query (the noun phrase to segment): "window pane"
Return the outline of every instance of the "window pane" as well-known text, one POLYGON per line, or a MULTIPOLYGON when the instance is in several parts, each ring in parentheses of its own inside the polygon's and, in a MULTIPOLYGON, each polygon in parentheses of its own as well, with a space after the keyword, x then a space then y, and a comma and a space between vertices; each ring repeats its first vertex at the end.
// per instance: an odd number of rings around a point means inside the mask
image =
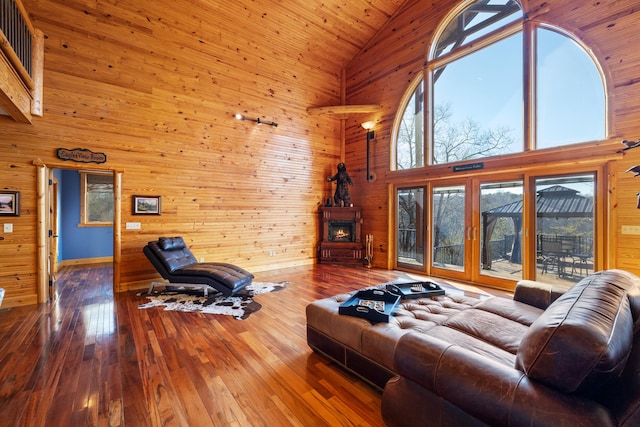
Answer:
POLYGON ((415 168, 424 166, 424 112, 424 83, 422 80, 411 97, 403 113, 397 137, 396 146, 396 155, 397 163, 396 167, 398 170, 415 168))
POLYGON ((423 188, 412 188, 410 189, 399 189, 397 195, 397 215, 398 221, 397 240, 397 262, 404 265, 420 267, 424 267, 424 246, 425 238, 424 215, 425 193, 423 188))
POLYGON ((113 221, 114 206, 113 201, 113 177, 110 175, 96 175, 86 174, 86 193, 85 197, 86 203, 86 214, 87 222, 99 222, 101 223, 113 221))
POLYGON ((523 184, 521 180, 512 182, 486 183, 480 186, 480 207, 481 217, 480 228, 481 274, 513 280, 520 280, 522 276, 522 216, 523 184))
POLYGON ((546 178, 536 180, 536 232, 538 257, 537 262, 537 279, 553 283, 573 284, 594 271, 594 179, 593 175, 546 178))
POLYGON ((479 0, 468 7, 451 21, 442 34, 438 41, 434 57, 437 58, 452 51, 457 48, 465 45, 498 28, 514 21, 522 16, 522 12, 517 2, 513 0, 479 0))
POLYGON ((434 109, 433 118, 434 140, 432 164, 439 164, 485 157, 522 151, 523 120, 522 115, 523 84, 522 71, 522 34, 519 33, 481 50, 443 66, 434 72, 434 109))
POLYGON ((98 193, 94 192, 87 194, 88 206, 88 222, 113 222, 113 193, 98 193))
POLYGON ((433 188, 432 213, 432 230, 433 246, 432 263, 433 267, 445 268, 460 271, 464 271, 465 231, 465 220, 464 216, 465 208, 465 186, 452 186, 450 187, 437 187, 433 188))
POLYGON ((603 81, 590 56, 576 43, 568 37, 550 30, 538 29, 537 34, 538 53, 537 76, 537 148, 554 147, 573 143, 605 139, 605 102, 603 81))

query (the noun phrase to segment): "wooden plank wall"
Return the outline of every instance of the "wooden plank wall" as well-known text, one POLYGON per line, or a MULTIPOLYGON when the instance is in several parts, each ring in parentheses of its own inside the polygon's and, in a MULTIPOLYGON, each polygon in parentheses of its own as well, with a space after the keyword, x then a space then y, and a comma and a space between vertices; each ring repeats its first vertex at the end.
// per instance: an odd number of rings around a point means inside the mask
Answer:
POLYGON ((21 216, 0 218, 0 222, 13 224, 14 233, 0 233, 0 287, 7 289, 3 306, 36 303, 37 280, 36 158, 49 165, 74 167, 55 158, 55 148, 86 148, 107 154, 106 167, 122 171, 122 290, 143 285, 159 277, 142 253, 143 244, 160 236, 183 235, 198 258, 233 263, 254 271, 315 263, 318 234, 317 207, 332 193, 332 184, 325 181, 341 159, 341 122, 332 117, 307 115, 307 107, 339 104, 341 97, 341 70, 398 6, 400 0, 388 0, 376 5, 360 0, 340 7, 338 2, 325 3, 209 1, 138 0, 84 2, 61 0, 25 0, 33 25, 45 33, 44 116, 27 126, 0 116, 0 189, 21 191, 21 216), (132 195, 162 195, 162 216, 131 216, 132 195), (279 123, 276 128, 233 119, 236 113, 279 123), (125 230, 125 222, 141 222, 141 230, 125 230))
MULTIPOLYGON (((108 167, 122 171, 122 246, 121 281, 124 288, 141 286, 157 276, 140 250, 145 243, 162 235, 184 235, 196 255, 210 261, 229 261, 254 271, 314 263, 318 233, 316 209, 334 190, 327 182, 341 156, 341 140, 344 131, 346 161, 356 185, 351 189, 354 202, 364 208, 363 234, 374 233, 377 252, 374 264, 388 267, 388 187, 396 178, 389 170, 392 119, 407 85, 421 69, 434 28, 457 1, 393 0, 371 2, 367 0, 314 2, 125 0, 116 2, 89 2, 58 0, 24 0, 33 22, 45 35, 44 116, 27 126, 0 116, 0 189, 21 191, 21 216, 1 218, 0 223, 13 223, 14 233, 0 233, 0 286, 8 289, 3 306, 36 303, 37 258, 36 159, 59 166, 54 149, 80 147, 107 153, 108 167), (345 89, 348 104, 379 104, 384 107, 380 115, 350 115, 343 121, 332 116, 307 114, 307 108, 340 104, 345 89), (163 195, 163 215, 156 217, 131 216, 131 194, 163 195), (376 139, 372 142, 374 183, 365 183, 365 131, 358 126, 364 120, 377 120, 376 139), (277 129, 232 119, 236 112, 280 123, 277 129), (142 230, 124 230, 125 222, 141 221, 142 230)), ((590 155, 611 151, 622 137, 640 138, 640 99, 637 13, 634 0, 578 4, 569 0, 549 0, 540 16, 582 36, 594 49, 610 79, 608 91, 613 104, 612 139, 596 145, 590 155)), ((621 225, 639 224, 635 198, 640 182, 622 171, 640 161, 640 149, 615 164, 614 248, 612 265, 636 271, 640 236, 620 235, 621 225)), ((526 8, 537 9, 538 3, 523 1, 526 8)))
MULTIPOLYGON (((455 0, 438 1, 408 0, 389 22, 354 59, 346 69, 346 98, 348 104, 381 104, 383 108, 380 114, 348 119, 346 126, 346 162, 358 182, 364 182, 365 154, 365 132, 359 127, 361 121, 376 120, 376 139, 372 148, 372 165, 377 177, 375 182, 362 185, 353 197, 356 203, 363 206, 363 234, 374 234, 377 257, 374 254, 374 265, 386 267, 393 266, 387 238, 390 232, 389 217, 389 185, 401 182, 424 182, 425 176, 441 176, 451 172, 445 168, 434 168, 430 171, 390 173, 391 133, 394 117, 406 88, 422 70, 427 58, 427 52, 436 27, 459 1, 455 0)), ((518 163, 550 167, 556 171, 575 161, 603 158, 599 163, 606 164, 611 155, 622 147, 620 141, 624 138, 635 140, 640 137, 640 54, 637 48, 640 43, 640 31, 636 25, 640 16, 636 1, 604 2, 576 2, 569 0, 549 0, 541 7, 538 2, 523 0, 522 5, 529 15, 578 35, 591 48, 598 59, 608 80, 607 90, 612 110, 609 139, 584 147, 564 149, 560 152, 485 165, 488 174, 506 166, 517 167, 518 163)), ((611 173, 611 206, 606 207, 611 213, 609 228, 611 244, 605 249, 610 256, 609 266, 628 269, 640 275, 640 235, 621 234, 621 225, 640 225, 640 212, 636 207, 636 192, 640 191, 640 181, 624 171, 633 165, 640 164, 640 149, 630 151, 620 160, 614 161, 611 173)))

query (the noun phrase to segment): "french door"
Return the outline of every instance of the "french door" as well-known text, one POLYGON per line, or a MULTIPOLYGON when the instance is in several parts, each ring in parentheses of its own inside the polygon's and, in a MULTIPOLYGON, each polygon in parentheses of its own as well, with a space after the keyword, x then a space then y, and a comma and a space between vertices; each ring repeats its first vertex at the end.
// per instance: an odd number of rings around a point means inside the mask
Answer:
POLYGON ((478 239, 474 242, 480 255, 476 263, 478 273, 471 278, 482 283, 497 283, 508 284, 523 278, 523 267, 528 258, 523 255, 524 182, 522 178, 512 179, 484 181, 479 182, 478 189, 479 218, 475 219, 478 223, 478 239))
POLYGON ((430 208, 430 258, 430 269, 433 274, 461 279, 470 279, 472 254, 471 250, 474 233, 471 217, 467 215, 472 202, 470 196, 472 192, 467 182, 452 183, 450 181, 445 184, 434 183, 431 187, 430 208))
POLYGON ((502 179, 491 179, 469 178, 452 184, 449 180, 445 185, 435 182, 431 185, 430 222, 431 251, 429 272, 434 275, 450 277, 461 280, 495 284, 509 288, 512 283, 522 278, 522 222, 524 181, 522 177, 506 177, 502 179))
POLYGON ((595 270, 596 212, 596 173, 574 174, 563 175, 513 175, 472 177, 458 180, 432 181, 420 186, 396 189, 397 238, 396 247, 398 267, 419 270, 437 276, 485 284, 512 290, 517 281, 525 278, 549 281, 556 283, 574 283, 595 270))
POLYGON ((424 223, 425 220, 426 192, 424 187, 415 187, 413 188, 403 188, 397 190, 396 205, 396 217, 397 221, 396 234, 397 238, 396 247, 397 256, 396 260, 398 265, 411 269, 424 270, 425 266, 425 235, 426 229, 424 223))

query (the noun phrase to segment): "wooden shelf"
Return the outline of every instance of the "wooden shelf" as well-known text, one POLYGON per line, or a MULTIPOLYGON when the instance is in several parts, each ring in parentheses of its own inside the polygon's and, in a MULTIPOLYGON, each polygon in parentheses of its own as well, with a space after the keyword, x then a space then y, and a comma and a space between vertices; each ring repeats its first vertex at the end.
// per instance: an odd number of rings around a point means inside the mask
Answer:
POLYGON ((312 115, 336 115, 345 116, 351 114, 360 114, 373 113, 377 112, 381 110, 381 106, 374 104, 369 104, 367 105, 339 105, 335 106, 315 107, 311 107, 307 108, 307 112, 312 115))

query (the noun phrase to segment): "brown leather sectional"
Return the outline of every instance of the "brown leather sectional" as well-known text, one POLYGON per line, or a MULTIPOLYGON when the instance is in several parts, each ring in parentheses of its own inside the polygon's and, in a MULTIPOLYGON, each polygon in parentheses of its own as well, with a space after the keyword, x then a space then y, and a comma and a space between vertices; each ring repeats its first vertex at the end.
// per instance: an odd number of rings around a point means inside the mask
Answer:
POLYGON ((494 426, 640 426, 640 294, 640 278, 622 270, 607 270, 587 277, 567 291, 539 282, 523 281, 518 284, 513 298, 474 298, 452 291, 443 296, 402 302, 388 323, 372 323, 364 319, 337 314, 339 305, 351 296, 347 294, 314 302, 307 307, 308 342, 311 348, 321 353, 375 385, 383 388, 382 411, 384 421, 391 426, 489 425, 494 426))

